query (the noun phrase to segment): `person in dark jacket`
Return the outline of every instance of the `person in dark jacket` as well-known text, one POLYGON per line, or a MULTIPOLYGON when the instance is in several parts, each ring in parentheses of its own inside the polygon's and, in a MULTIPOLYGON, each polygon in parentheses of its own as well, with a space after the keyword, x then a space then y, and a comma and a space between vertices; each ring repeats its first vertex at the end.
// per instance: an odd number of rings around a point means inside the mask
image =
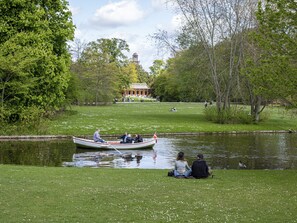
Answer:
POLYGON ((136 134, 134 140, 135 143, 142 142, 143 142, 143 138, 140 136, 142 135, 136 134))
POLYGON ((126 143, 126 140, 128 136, 127 131, 125 134, 120 137, 121 141, 120 143, 126 143))
POLYGON ((131 143, 135 140, 131 137, 131 134, 128 134, 126 138, 126 143, 131 143))
POLYGON ((192 171, 191 175, 195 178, 207 178, 209 175, 210 177, 209 168, 206 162, 203 158, 203 154, 198 154, 197 156, 197 160, 194 161, 191 168, 192 170, 192 171))

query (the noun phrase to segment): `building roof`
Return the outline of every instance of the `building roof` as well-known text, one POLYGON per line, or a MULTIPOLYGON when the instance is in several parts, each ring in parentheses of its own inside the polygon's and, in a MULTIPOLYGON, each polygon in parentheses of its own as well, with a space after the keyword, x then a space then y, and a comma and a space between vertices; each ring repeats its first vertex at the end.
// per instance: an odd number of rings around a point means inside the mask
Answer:
POLYGON ((149 88, 146 83, 132 83, 130 86, 131 89, 149 89, 149 88))

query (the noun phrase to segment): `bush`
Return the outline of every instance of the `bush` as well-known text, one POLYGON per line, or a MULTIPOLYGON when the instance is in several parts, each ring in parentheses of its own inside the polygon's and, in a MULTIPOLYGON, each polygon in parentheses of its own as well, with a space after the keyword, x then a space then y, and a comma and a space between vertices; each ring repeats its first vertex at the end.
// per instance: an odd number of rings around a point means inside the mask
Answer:
POLYGON ((25 107, 23 107, 7 109, 2 108, 0 111, 0 122, 2 127, 3 125, 3 129, 0 132, 0 134, 5 134, 16 133, 24 134, 33 132, 38 134, 44 132, 43 119, 44 114, 44 110, 34 106, 30 107, 23 108, 25 107))
MULTIPOLYGON (((130 102, 154 102, 158 101, 154 98, 147 97, 143 97, 142 97, 131 96, 127 98, 130 98, 130 102)), ((127 99, 126 100, 127 102, 127 99)))
POLYGON ((245 110, 241 107, 232 107, 228 109, 218 112, 216 108, 217 107, 207 107, 209 108, 205 108, 204 113, 205 116, 208 121, 211 121, 216 123, 225 124, 249 124, 253 123, 252 117, 251 116, 248 111, 245 110))

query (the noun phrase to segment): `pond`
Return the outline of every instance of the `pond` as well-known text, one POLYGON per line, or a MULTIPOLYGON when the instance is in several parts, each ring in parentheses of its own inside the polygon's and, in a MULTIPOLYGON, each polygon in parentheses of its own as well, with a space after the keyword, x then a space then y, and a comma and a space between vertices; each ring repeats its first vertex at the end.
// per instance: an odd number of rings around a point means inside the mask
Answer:
POLYGON ((54 166, 59 167, 64 166, 87 167, 112 168, 132 168, 155 169, 172 169, 176 156, 179 151, 183 151, 190 165, 195 160, 197 153, 203 153, 210 167, 214 169, 237 169, 239 161, 243 161, 246 165, 248 169, 297 169, 297 134, 281 133, 279 134, 248 134, 200 135, 163 137, 159 137, 158 142, 153 149, 140 150, 122 151, 125 154, 130 154, 126 158, 120 155, 117 151, 111 150, 103 151, 89 150, 76 148, 71 139, 57 140, 24 140, 0 141, 0 164, 30 165, 35 166, 54 166))

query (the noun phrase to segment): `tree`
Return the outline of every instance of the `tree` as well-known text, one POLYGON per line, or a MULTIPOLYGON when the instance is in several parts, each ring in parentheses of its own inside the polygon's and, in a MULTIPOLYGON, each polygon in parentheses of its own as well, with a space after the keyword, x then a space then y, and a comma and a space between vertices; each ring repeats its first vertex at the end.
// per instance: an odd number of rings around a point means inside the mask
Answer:
POLYGON ((77 66, 80 67, 78 76, 82 83, 82 89, 85 103, 91 103, 95 102, 96 105, 102 102, 104 103, 112 101, 113 98, 118 96, 121 92, 122 88, 127 85, 128 77, 125 77, 125 71, 123 71, 123 67, 127 66, 128 63, 124 51, 129 51, 128 44, 123 40, 114 38, 112 39, 99 39, 95 41, 90 42, 82 53, 81 58, 77 62, 77 66))
POLYGON ((259 1, 257 17, 259 23, 259 28, 255 39, 261 50, 261 57, 250 66, 256 70, 249 73, 252 82, 259 93, 267 95, 272 99, 280 99, 287 104, 297 106, 297 96, 296 92, 297 80, 297 29, 297 15, 296 17, 297 2, 293 0, 271 0, 267 1, 259 1), (255 81, 256 78, 259 81, 255 81))
POLYGON ((140 64, 136 64, 137 73, 138 75, 138 79, 140 83, 148 83, 149 81, 149 76, 148 72, 144 70, 144 69, 140 64))
POLYGON ((157 61, 150 69, 154 72, 150 75, 157 73, 153 86, 159 86, 157 82, 166 78, 166 82, 162 84, 167 91, 160 91, 156 90, 156 94, 164 100, 171 99, 169 100, 188 101, 200 101, 209 100, 214 98, 213 90, 211 87, 211 81, 209 77, 209 67, 204 50, 202 45, 192 45, 188 49, 180 51, 174 56, 176 57, 170 59, 166 65, 159 61, 157 61), (165 94, 166 92, 166 96, 161 94, 165 94), (163 79, 158 77, 163 77, 163 79))
POLYGON ((128 85, 124 87, 129 87, 129 84, 133 83, 137 83, 139 82, 137 68, 137 64, 136 64, 132 62, 128 63, 126 66, 125 65, 122 69, 124 76, 127 77, 127 83, 128 85))
POLYGON ((249 31, 249 37, 244 44, 243 62, 241 71, 245 85, 245 89, 249 92, 249 99, 251 107, 251 115, 256 122, 260 120, 260 114, 268 103, 276 100, 290 106, 297 105, 296 82, 297 78, 296 61, 296 11, 297 3, 293 1, 280 1, 259 1, 257 15, 258 24, 256 28, 249 31))
POLYGON ((70 43, 70 51, 72 55, 72 60, 75 61, 79 60, 81 57, 81 56, 87 45, 87 43, 86 42, 76 38, 73 42, 70 43))
POLYGON ((50 1, 42 0, 34 0, 30 1, 22 0, 3 0, 0 4, 0 81, 1 101, 2 111, 5 109, 10 110, 9 114, 16 114, 21 115, 22 110, 33 106, 45 110, 52 110, 59 109, 62 105, 65 99, 65 94, 69 79, 69 73, 70 57, 67 47, 67 41, 73 39, 74 27, 71 18, 71 13, 68 8, 68 3, 64 0, 54 0, 50 1))
POLYGON ((179 50, 179 45, 176 39, 176 34, 169 34, 167 31, 163 30, 159 30, 151 36, 156 42, 158 50, 159 49, 164 49, 162 50, 168 51, 173 55, 175 55, 179 50))
POLYGON ((165 62, 162 60, 154 60, 153 63, 153 65, 148 68, 150 69, 149 76, 149 83, 147 84, 152 85, 154 83, 155 79, 163 73, 165 69, 165 62))
POLYGON ((253 13, 256 6, 255 1, 251 0, 239 1, 211 0, 171 0, 175 2, 186 23, 182 29, 183 38, 180 40, 184 40, 186 36, 193 41, 182 41, 185 45, 194 43, 202 43, 209 64, 211 81, 215 93, 216 99, 215 97, 218 112, 229 108, 231 95, 233 94, 234 85, 238 79, 240 63, 239 64, 240 53, 242 50, 242 42, 244 39, 245 30, 249 29, 254 26, 254 17, 253 13), (223 42, 229 44, 225 62, 224 63, 228 62, 226 66, 222 65, 222 58, 218 55, 219 45, 217 45, 223 42))

